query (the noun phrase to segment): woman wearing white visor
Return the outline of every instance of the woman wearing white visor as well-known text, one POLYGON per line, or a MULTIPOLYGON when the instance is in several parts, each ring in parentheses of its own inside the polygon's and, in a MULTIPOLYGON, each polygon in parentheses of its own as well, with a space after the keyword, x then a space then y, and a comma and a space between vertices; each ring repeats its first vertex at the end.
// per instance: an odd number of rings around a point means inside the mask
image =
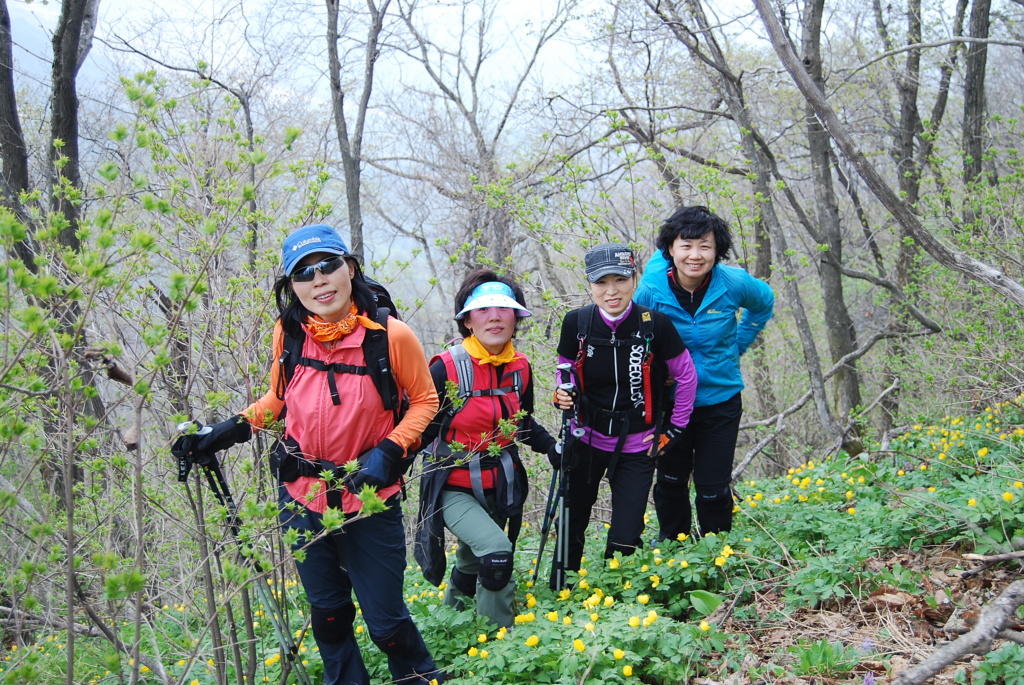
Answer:
POLYGON ((512 343, 519 319, 530 316, 521 288, 511 279, 488 270, 477 270, 465 278, 455 299, 456 321, 464 339, 430 361, 430 371, 440 399, 440 409, 422 439, 425 449, 418 529, 415 552, 426 579, 437 586, 443 581, 446 564, 442 545, 445 527, 459 539, 445 603, 462 608, 467 597, 475 597, 477 613, 490 619, 498 627, 513 626, 513 552, 527 492, 526 472, 518 454, 517 441, 551 457, 557 441, 533 419, 534 395, 532 371, 528 360, 512 343))

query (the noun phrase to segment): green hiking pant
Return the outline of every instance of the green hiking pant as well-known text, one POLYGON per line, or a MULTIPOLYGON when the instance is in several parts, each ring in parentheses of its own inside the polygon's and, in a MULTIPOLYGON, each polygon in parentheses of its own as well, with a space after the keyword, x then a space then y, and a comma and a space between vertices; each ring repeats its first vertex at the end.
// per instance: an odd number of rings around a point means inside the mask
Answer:
MULTIPOLYGON (((471 494, 458 491, 444 490, 441 497, 442 511, 445 525, 458 539, 455 565, 460 573, 474 577, 478 575, 481 558, 494 553, 512 553, 513 547, 504 529, 506 521, 495 519, 471 494)), ((487 590, 477 577, 475 595, 478 615, 487 617, 498 627, 512 627, 514 619, 513 606, 515 584, 511 581, 500 590, 487 590)), ((445 595, 445 604, 462 609, 464 595, 450 582, 445 595)), ((488 505, 492 504, 493 497, 488 497, 488 505)))

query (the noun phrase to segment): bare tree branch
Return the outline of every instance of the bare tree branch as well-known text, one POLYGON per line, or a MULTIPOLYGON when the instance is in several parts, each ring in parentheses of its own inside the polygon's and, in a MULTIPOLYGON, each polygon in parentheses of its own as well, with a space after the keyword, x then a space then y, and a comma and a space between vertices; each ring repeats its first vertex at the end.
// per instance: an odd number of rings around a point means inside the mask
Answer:
POLYGON ((977 622, 971 631, 954 641, 943 646, 921 663, 904 672, 894 681, 892 685, 919 685, 962 657, 968 654, 984 655, 992 650, 994 641, 1002 636, 1013 619, 1017 610, 1024 602, 1024 581, 1018 580, 1010 584, 1001 595, 983 610, 977 622))

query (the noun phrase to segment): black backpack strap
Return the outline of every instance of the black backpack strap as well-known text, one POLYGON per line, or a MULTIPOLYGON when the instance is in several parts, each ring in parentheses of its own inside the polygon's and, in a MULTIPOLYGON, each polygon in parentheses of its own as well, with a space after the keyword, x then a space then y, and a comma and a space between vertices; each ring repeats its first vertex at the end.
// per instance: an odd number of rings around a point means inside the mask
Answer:
POLYGON ((389 310, 383 307, 378 307, 373 317, 374 321, 382 326, 383 330, 375 330, 367 329, 364 337, 363 346, 364 357, 371 376, 382 400, 384 408, 396 413, 396 424, 401 406, 401 400, 391 364, 387 327, 389 310))
MULTIPOLYGON (((336 381, 337 374, 350 374, 362 376, 373 375, 372 369, 368 366, 357 366, 341 363, 333 363, 329 364, 317 359, 310 358, 302 356, 297 363, 301 365, 310 367, 327 373, 328 384, 333 405, 341 405, 341 400, 336 381)), ((376 378, 374 379, 375 385, 377 384, 376 378)))
POLYGON ((283 350, 278 362, 282 367, 279 379, 279 386, 276 390, 276 396, 283 401, 286 388, 294 374, 295 369, 302 357, 303 338, 299 336, 295 336, 288 334, 287 329, 283 329, 283 350))
POLYGON ((576 377, 580 387, 577 389, 582 397, 584 390, 583 369, 587 343, 591 331, 593 318, 597 308, 593 303, 580 308, 577 315, 577 337, 579 344, 577 355, 574 364, 576 372, 576 377))

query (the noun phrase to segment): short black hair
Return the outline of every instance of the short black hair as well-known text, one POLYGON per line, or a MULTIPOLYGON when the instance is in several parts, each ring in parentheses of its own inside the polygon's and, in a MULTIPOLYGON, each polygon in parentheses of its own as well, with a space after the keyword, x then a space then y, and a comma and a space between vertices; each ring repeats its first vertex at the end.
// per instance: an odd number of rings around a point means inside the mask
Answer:
MULTIPOLYGON (((455 297, 455 306, 454 310, 456 315, 464 308, 466 302, 474 289, 481 284, 489 282, 500 282, 510 287, 517 302, 525 308, 526 306, 524 291, 510 276, 500 276, 490 269, 477 269, 466 276, 461 285, 455 297)), ((456 319, 459 333, 466 338, 473 334, 465 324, 465 319, 456 319)), ((516 328, 518 328, 519 316, 516 314, 516 328)))
MULTIPOLYGON (((303 306, 293 290, 290 276, 285 275, 278 278, 273 287, 275 298, 283 328, 288 335, 299 336, 302 332, 302 325, 311 314, 309 310, 303 306)), ((352 300, 356 305, 358 313, 372 317, 376 311, 376 301, 372 291, 364 278, 358 260, 352 257, 345 257, 346 262, 353 268, 352 289, 352 300)))
POLYGON ((729 226, 724 220, 704 206, 690 206, 677 209, 663 224, 656 240, 656 247, 662 251, 664 257, 671 262, 669 250, 677 239, 698 239, 710 232, 714 236, 716 248, 716 263, 723 261, 732 247, 732 240, 729 226))

